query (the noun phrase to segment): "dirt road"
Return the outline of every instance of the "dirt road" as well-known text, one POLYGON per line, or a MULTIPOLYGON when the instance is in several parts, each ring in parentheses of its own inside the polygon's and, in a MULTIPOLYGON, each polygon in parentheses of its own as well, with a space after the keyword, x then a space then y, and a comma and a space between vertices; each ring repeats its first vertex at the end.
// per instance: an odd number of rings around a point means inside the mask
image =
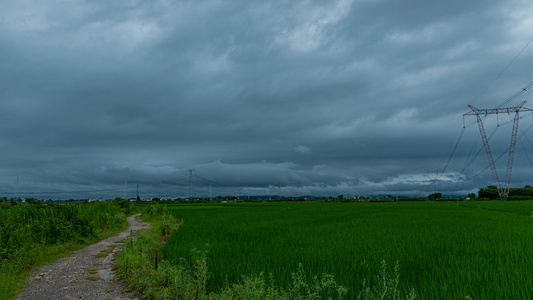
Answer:
POLYGON ((17 299, 135 299, 131 294, 125 293, 124 288, 117 279, 113 278, 112 265, 114 254, 119 251, 121 245, 120 241, 129 236, 132 231, 134 233, 140 230, 148 228, 149 224, 135 218, 139 215, 129 216, 128 221, 130 225, 128 229, 119 234, 77 251, 71 256, 59 260, 49 265, 41 267, 36 276, 29 278, 27 287, 18 295, 17 299))

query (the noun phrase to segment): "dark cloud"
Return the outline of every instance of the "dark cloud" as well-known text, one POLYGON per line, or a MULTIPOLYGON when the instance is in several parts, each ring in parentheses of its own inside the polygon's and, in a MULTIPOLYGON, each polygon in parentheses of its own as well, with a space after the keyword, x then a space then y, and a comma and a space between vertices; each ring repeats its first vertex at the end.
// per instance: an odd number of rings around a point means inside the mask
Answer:
MULTIPOLYGON (((196 194, 237 194, 334 195, 391 194, 414 195, 427 190, 431 179, 426 170, 447 170, 439 176, 438 188, 444 193, 468 193, 493 182, 474 117, 468 119, 462 136, 463 116, 470 104, 483 108, 495 107, 533 79, 528 77, 533 53, 528 45, 532 7, 523 2, 449 1, 275 1, 271 2, 237 1, 117 1, 65 2, 5 1, 0 5, 0 140, 3 162, 0 172, 0 192, 12 195, 17 190, 41 197, 68 198, 134 196, 137 183, 146 196, 186 196, 189 184, 188 169, 196 169, 195 190, 196 194)), ((513 175, 513 186, 527 185, 532 164, 528 156, 530 117, 522 119, 513 175)), ((510 123, 498 127, 493 118, 486 118, 489 133, 496 158, 509 147, 510 123)), ((496 161, 502 177, 505 173, 507 155, 496 161)), ((527 98, 528 93, 508 105, 516 105, 527 98)), ((499 116, 503 123, 510 118, 499 116)))

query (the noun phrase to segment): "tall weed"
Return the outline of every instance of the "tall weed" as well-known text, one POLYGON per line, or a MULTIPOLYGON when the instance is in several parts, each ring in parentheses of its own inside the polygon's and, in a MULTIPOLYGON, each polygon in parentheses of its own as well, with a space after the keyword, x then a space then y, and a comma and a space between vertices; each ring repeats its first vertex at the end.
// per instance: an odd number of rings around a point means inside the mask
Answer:
POLYGON ((400 279, 399 264, 398 260, 396 263, 394 269, 391 274, 388 270, 386 262, 384 259, 381 263, 381 267, 379 273, 379 280, 378 285, 373 288, 367 285, 366 279, 363 283, 363 288, 359 294, 357 299, 366 300, 384 299, 391 300, 398 300, 403 299, 412 300, 416 299, 416 293, 414 289, 411 290, 409 294, 402 298, 399 287, 400 279))

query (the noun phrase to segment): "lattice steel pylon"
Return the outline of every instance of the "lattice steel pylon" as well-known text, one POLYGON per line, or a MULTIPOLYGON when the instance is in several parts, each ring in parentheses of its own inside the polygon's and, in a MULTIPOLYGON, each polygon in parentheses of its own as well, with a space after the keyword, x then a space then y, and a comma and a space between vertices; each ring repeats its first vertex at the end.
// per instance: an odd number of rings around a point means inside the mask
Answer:
POLYGON ((502 201, 506 201, 509 195, 511 177, 516 141, 518 130, 519 114, 520 112, 533 111, 533 110, 522 106, 527 102, 525 101, 514 107, 490 109, 479 109, 469 105, 471 111, 463 115, 463 124, 464 122, 464 116, 476 115, 477 121, 481 136, 489 163, 499 195, 502 201), (502 187, 495 165, 490 148, 490 146, 486 134, 481 116, 485 116, 493 114, 499 114, 501 113, 506 113, 508 114, 515 113, 509 150, 508 161, 504 186, 502 187))
POLYGON ((187 173, 189 177, 188 186, 188 198, 189 200, 193 200, 194 196, 194 181, 193 179, 196 173, 195 169, 190 169, 186 170, 186 175, 187 173))
POLYGON ((427 174, 426 176, 427 176, 430 182, 429 189, 429 193, 436 193, 437 191, 437 183, 438 179, 441 174, 441 171, 439 170, 426 170, 427 174))

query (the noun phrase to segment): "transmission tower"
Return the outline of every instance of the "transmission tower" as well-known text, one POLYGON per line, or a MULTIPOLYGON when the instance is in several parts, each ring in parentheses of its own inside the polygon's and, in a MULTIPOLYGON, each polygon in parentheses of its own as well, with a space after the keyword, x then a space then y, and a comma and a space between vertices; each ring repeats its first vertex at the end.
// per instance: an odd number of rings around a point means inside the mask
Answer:
POLYGON ((429 192, 432 193, 436 193, 437 191, 437 183, 438 179, 441 174, 441 171, 439 170, 426 170, 427 174, 427 176, 429 179, 430 183, 429 192))
POLYGON ((424 197, 425 191, 424 185, 420 184, 417 191, 414 195, 414 196, 418 198, 423 197, 424 197))
POLYGON ((186 172, 186 173, 189 177, 188 186, 188 196, 189 200, 192 200, 194 196, 194 181, 193 179, 196 173, 195 169, 188 169, 186 172))
POLYGON ((518 131, 519 113, 533 111, 533 110, 522 106, 527 102, 525 101, 514 107, 490 109, 479 109, 469 105, 471 111, 463 115, 463 124, 464 122, 464 116, 476 115, 478 125, 488 160, 501 200, 506 201, 509 194, 510 184, 516 141, 518 131), (486 134, 481 116, 486 116, 494 114, 498 115, 503 113, 511 114, 514 113, 514 117, 509 152, 505 181, 504 186, 502 187, 495 165, 486 134))

